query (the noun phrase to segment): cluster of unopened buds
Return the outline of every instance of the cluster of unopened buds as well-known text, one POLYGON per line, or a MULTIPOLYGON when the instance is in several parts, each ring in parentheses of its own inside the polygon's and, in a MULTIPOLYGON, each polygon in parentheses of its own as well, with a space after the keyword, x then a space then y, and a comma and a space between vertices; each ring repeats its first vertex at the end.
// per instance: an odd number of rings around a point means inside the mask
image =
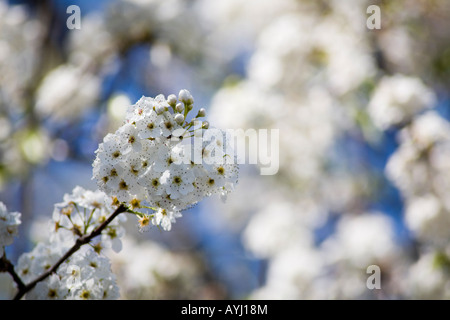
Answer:
POLYGON ((178 95, 171 94, 166 98, 161 94, 154 98, 143 97, 128 109, 124 123, 116 132, 106 135, 96 152, 96 158, 93 164, 93 177, 97 182, 99 189, 115 199, 116 203, 125 203, 129 210, 138 216, 140 229, 145 230, 152 225, 160 226, 165 230, 170 230, 173 222, 181 215, 181 211, 194 205, 204 198, 217 193, 223 197, 232 190, 238 179, 238 167, 224 131, 210 127, 208 122, 199 120, 205 116, 205 109, 199 109, 195 116, 187 120, 193 109, 194 99, 188 90, 181 90, 178 95))

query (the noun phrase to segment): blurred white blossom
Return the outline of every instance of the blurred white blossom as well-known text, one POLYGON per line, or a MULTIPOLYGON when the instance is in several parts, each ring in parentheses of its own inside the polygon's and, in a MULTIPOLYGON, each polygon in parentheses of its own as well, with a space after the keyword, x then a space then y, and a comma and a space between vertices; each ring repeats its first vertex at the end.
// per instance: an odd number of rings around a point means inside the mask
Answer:
POLYGON ((48 73, 38 90, 37 94, 36 111, 44 117, 50 117, 58 119, 74 118, 82 114, 83 110, 92 106, 99 95, 100 87, 100 81, 95 75, 88 73, 77 67, 72 65, 62 65, 48 73))
POLYGON ((378 83, 368 107, 368 111, 377 127, 383 130, 395 125, 410 121, 414 116, 423 110, 432 108, 436 102, 436 97, 433 91, 424 85, 420 78, 409 77, 399 74, 391 76, 384 76, 378 83))
POLYGON ((0 202, 0 257, 3 256, 4 251, 4 247, 13 244, 14 237, 18 235, 18 228, 21 223, 21 214, 18 212, 8 212, 7 208, 3 202, 0 202))

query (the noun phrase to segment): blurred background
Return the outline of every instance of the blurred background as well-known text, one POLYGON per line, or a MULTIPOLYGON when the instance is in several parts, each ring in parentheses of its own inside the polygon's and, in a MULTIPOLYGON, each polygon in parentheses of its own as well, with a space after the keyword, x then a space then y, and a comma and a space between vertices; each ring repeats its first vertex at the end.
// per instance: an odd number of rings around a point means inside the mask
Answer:
MULTIPOLYGON (((18 239, 5 250, 13 263, 43 237, 54 206, 77 185, 90 189, 97 188, 91 177, 94 152, 105 135, 120 126, 127 106, 144 96, 177 94, 180 89, 189 89, 195 100, 194 108, 205 108, 210 124, 225 129, 279 129, 280 168, 276 175, 261 176, 257 165, 242 165, 238 186, 225 203, 215 196, 186 211, 168 233, 155 228, 140 234, 133 219, 129 218, 123 251, 109 254, 124 299, 450 299, 450 90, 450 1, 402 0, 398 1, 280 0, 215 1, 199 0, 6 1, 0 0, 0 198, 10 210, 23 213, 18 239), (381 272, 381 289, 370 290, 366 284, 369 265, 378 265, 381 272), (81 12, 81 29, 68 29, 66 21, 73 14, 66 11, 69 5, 78 5, 81 12), (380 29, 367 27, 376 12, 366 10, 371 4, 380 7, 380 29)), ((9 299, 14 293, 9 274, 0 274, 0 298, 9 299)))

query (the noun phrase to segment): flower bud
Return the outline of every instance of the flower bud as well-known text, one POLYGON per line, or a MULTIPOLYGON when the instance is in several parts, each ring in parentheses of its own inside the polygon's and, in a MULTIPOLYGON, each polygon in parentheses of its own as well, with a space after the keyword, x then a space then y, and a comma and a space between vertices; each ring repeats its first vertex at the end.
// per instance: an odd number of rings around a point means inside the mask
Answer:
POLYGON ((184 121, 184 116, 181 114, 177 114, 176 116, 175 114, 174 120, 180 125, 182 125, 184 121))
POLYGON ((182 103, 178 103, 177 105, 176 103, 175 109, 176 111, 181 113, 182 112, 184 111, 184 105, 182 103))
POLYGON ((158 115, 162 114, 165 110, 166 112, 165 108, 166 110, 165 106, 159 104, 155 106, 155 110, 158 115))
POLYGON ((203 121, 202 125, 202 129, 208 129, 209 127, 209 122, 207 121, 203 121))
POLYGON ((176 95, 172 94, 170 94, 167 99, 167 103, 171 106, 173 107, 175 106, 177 102, 177 98, 176 95))
POLYGON ((188 90, 184 89, 181 89, 179 93, 178 99, 183 102, 187 105, 189 105, 193 104, 194 101, 192 96, 188 90))
POLYGON ((201 108, 198 112, 196 117, 205 117, 206 113, 206 110, 203 108, 201 108))

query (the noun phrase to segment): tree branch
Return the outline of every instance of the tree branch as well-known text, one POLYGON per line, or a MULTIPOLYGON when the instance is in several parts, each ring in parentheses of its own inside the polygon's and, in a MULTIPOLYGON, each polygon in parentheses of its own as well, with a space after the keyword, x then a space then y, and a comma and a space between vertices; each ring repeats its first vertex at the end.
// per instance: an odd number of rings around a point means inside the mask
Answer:
POLYGON ((85 235, 78 238, 75 243, 55 264, 47 271, 30 283, 26 285, 23 285, 22 280, 18 279, 22 284, 22 286, 15 280, 19 287, 19 291, 14 298, 14 300, 20 300, 25 294, 36 286, 36 284, 45 279, 57 270, 61 264, 65 261, 77 251, 85 244, 89 243, 93 238, 101 234, 101 233, 112 220, 121 213, 126 211, 128 209, 122 203, 105 221, 88 235, 85 235))
POLYGON ((7 272, 11 275, 19 290, 19 291, 24 289, 25 285, 21 279, 17 274, 15 271, 13 264, 6 258, 6 254, 5 252, 0 260, 0 272, 7 272))

